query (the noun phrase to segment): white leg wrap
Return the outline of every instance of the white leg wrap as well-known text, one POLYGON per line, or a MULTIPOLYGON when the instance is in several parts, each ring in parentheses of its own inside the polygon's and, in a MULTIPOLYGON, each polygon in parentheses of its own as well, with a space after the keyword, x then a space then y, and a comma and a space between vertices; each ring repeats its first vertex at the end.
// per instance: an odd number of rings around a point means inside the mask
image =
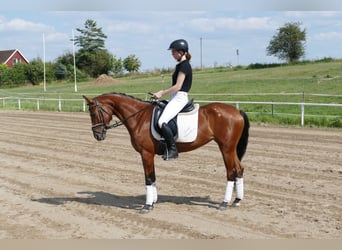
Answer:
POLYGON ((152 205, 153 203, 153 189, 152 185, 146 185, 146 204, 148 205, 152 205))
POLYGON ((228 202, 229 203, 231 201, 234 185, 235 182, 233 181, 227 181, 226 189, 224 198, 224 202, 228 202))
POLYGON ((152 184, 153 196, 153 202, 156 203, 158 199, 158 197, 156 183, 154 183, 152 184))
POLYGON ((241 199, 241 201, 244 197, 244 183, 243 178, 236 178, 235 185, 236 183, 236 198, 241 199))

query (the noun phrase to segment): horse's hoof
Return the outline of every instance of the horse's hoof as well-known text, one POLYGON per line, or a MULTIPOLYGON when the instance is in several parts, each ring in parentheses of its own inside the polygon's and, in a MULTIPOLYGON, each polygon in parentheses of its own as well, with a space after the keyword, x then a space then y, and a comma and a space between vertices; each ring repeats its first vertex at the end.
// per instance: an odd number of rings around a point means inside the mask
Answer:
POLYGON ((153 208, 153 205, 145 204, 143 208, 140 210, 140 214, 146 214, 150 212, 153 208))
POLYGON ((237 198, 236 198, 232 204, 231 206, 234 207, 239 207, 240 205, 240 203, 241 199, 237 198))
POLYGON ((219 206, 218 210, 219 209, 221 211, 226 210, 228 206, 228 202, 222 202, 219 206))

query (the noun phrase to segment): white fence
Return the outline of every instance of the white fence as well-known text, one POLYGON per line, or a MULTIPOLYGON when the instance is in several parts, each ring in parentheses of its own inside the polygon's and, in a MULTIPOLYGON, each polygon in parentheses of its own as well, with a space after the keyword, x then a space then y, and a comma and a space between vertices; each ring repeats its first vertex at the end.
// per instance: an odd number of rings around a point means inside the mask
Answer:
MULTIPOLYGON (((240 107, 240 104, 246 104, 265 105, 271 105, 272 107, 272 116, 274 113, 274 106, 279 105, 287 105, 300 106, 301 108, 301 114, 300 112, 301 120, 301 126, 304 126, 305 118, 305 108, 306 106, 335 107, 342 107, 342 104, 334 104, 314 103, 309 103, 301 102, 303 103, 287 102, 266 102, 240 101, 224 101, 224 103, 233 104, 238 108, 240 107)), ((197 100, 196 101, 196 102, 203 103, 208 103, 211 101, 197 100)), ((333 116, 336 117, 342 117, 342 108, 341 110, 341 114, 337 116, 333 116)), ((280 113, 279 113, 277 114, 282 114, 280 113)))
MULTIPOLYGON (((47 98, 34 98, 12 97, 2 97, 4 98, 0 98, 1 101, 2 99, 2 108, 4 109, 7 107, 11 107, 15 106, 18 110, 21 110, 23 105, 21 104, 26 101, 36 104, 33 105, 35 109, 39 111, 41 108, 41 104, 42 102, 46 103, 50 103, 49 107, 50 106, 55 107, 59 111, 63 111, 63 103, 69 103, 68 105, 64 105, 70 107, 70 102, 71 103, 75 103, 76 107, 81 107, 81 109, 84 113, 86 109, 86 104, 84 99, 77 99, 47 98)), ((70 111, 70 108, 69 109, 65 109, 65 111, 70 111)))
MULTIPOLYGON (((49 108, 51 109, 55 109, 62 112, 65 105, 66 107, 63 111, 86 111, 86 103, 84 99, 80 99, 44 98, 33 98, 11 97, 4 97, 0 99, 0 104, 2 100, 2 108, 6 110, 6 107, 17 108, 15 109, 21 110, 24 102, 30 102, 31 104, 30 109, 41 110, 41 102, 50 103, 49 105, 56 108, 49 108), (75 110, 70 109, 71 103, 74 103, 75 110)), ((315 106, 322 107, 336 107, 341 108, 341 112, 333 116, 334 117, 342 118, 342 104, 338 104, 330 103, 331 104, 323 103, 287 102, 268 102, 246 101, 217 101, 197 100, 196 98, 196 103, 201 103, 220 102, 235 105, 238 109, 242 104, 255 105, 271 105, 271 114, 274 115, 274 107, 278 105, 285 105, 300 106, 300 114, 294 114, 296 115, 300 115, 301 119, 301 126, 304 126, 305 120, 305 112, 305 107, 311 107, 315 106)), ((283 113, 277 113, 277 115, 281 115, 283 113)), ((324 115, 316 115, 321 117, 324 115)), ((257 113, 262 113, 261 111, 257 113)))

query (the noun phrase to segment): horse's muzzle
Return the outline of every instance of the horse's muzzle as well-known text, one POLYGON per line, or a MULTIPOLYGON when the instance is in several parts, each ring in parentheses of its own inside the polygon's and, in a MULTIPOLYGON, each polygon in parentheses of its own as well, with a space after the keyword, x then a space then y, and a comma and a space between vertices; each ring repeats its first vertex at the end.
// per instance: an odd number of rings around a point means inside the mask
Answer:
POLYGON ((106 130, 105 130, 101 132, 93 131, 94 138, 99 141, 101 141, 105 139, 106 137, 106 130))

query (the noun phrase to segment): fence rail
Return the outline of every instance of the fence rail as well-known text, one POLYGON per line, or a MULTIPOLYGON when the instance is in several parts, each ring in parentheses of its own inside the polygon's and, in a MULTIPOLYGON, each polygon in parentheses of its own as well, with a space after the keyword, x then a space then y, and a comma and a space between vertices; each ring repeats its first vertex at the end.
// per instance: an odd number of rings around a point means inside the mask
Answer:
MULTIPOLYGON (((6 110, 6 107, 10 108, 14 108, 19 110, 23 109, 23 102, 30 102, 29 109, 41 110, 42 103, 49 103, 50 110, 65 111, 86 111, 86 103, 84 99, 73 99, 51 98, 35 98, 13 97, 0 97, 0 104, 2 100, 2 108, 6 110), (73 109, 69 107, 73 105, 73 109), (63 110, 64 106, 67 107, 63 110)), ((251 105, 271 105, 271 112, 270 114, 274 115, 275 106, 282 105, 292 106, 296 106, 300 107, 300 114, 277 113, 277 115, 285 114, 288 115, 296 115, 301 117, 301 126, 304 126, 305 120, 305 116, 314 116, 312 115, 305 114, 305 108, 317 106, 318 107, 334 107, 341 108, 341 112, 338 112, 338 115, 332 115, 333 117, 342 118, 342 104, 328 103, 317 103, 295 102, 276 102, 272 101, 270 102, 248 101, 219 101, 197 100, 196 98, 196 103, 204 103, 219 102, 234 105, 238 108, 242 105, 246 104, 251 105)), ((331 115, 314 115, 319 117, 327 116, 331 116, 331 115)), ((246 112, 249 113, 256 113, 254 112, 246 112)), ((265 113, 263 112, 256 112, 259 113, 265 113)))

